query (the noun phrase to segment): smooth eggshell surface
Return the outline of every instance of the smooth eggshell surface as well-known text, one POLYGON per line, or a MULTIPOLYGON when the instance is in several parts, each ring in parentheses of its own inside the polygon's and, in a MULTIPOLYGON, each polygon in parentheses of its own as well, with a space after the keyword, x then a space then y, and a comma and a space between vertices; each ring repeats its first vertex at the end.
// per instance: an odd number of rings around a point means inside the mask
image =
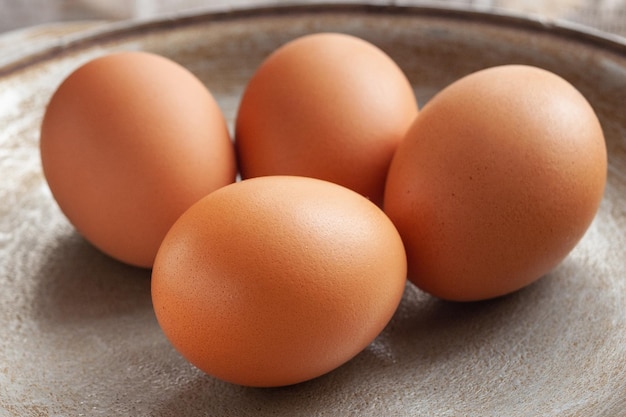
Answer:
POLYGON ((441 91, 423 108, 398 149, 389 171, 383 208, 396 225, 406 246, 410 280, 420 288, 440 298, 463 301, 486 299, 506 294, 521 288, 543 276, 564 259, 581 238, 594 218, 603 194, 607 171, 607 155, 602 129, 592 107, 573 86, 557 75, 535 67, 512 65, 486 69, 464 77, 441 91))
POLYGON ((152 298, 158 321, 166 336, 181 354, 206 373, 230 382, 250 386, 278 386, 298 383, 326 373, 346 362, 362 350, 383 330, 399 304, 406 283, 406 258, 400 236, 389 219, 377 206, 351 190, 332 183, 311 178, 269 176, 246 180, 225 187, 207 196, 184 213, 168 233, 156 258, 152 278, 152 298))
POLYGON ((102 251, 123 262, 142 267, 151 267, 158 248, 168 229, 187 208, 210 192, 235 180, 236 168, 234 149, 222 114, 211 94, 197 78, 181 66, 163 57, 143 52, 122 52, 98 58, 75 70, 59 87, 49 102, 41 128, 41 156, 44 173, 52 193, 65 215, 83 236, 102 251))
POLYGON ((417 104, 412 87, 403 72, 393 60, 380 49, 368 42, 350 35, 334 33, 317 33, 295 39, 274 51, 260 66, 246 87, 237 116, 235 137, 241 175, 246 178, 268 175, 296 175, 313 177, 337 183, 360 193, 377 204, 381 204, 387 170, 395 149, 417 113, 417 104))

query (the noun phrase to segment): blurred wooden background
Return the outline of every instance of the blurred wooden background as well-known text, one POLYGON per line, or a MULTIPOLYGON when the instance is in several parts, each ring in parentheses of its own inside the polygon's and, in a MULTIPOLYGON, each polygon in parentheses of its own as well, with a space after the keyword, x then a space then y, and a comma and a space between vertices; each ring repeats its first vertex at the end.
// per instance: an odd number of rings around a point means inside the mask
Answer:
MULTIPOLYGON (((137 18, 147 18, 177 11, 190 11, 200 8, 213 8, 238 7, 262 4, 299 3, 295 0, 0 0, 0 32, 8 31, 52 22, 86 20, 119 20, 137 18)), ((626 37, 626 0, 555 0, 549 1, 533 0, 368 0, 378 4, 418 4, 441 5, 465 5, 482 10, 502 10, 539 16, 551 19, 560 19, 592 27, 596 29, 626 37)), ((316 0, 300 0, 301 3, 310 3, 316 0)), ((346 2, 354 2, 359 0, 342 0, 346 2)), ((330 2, 338 0, 326 0, 330 2)))

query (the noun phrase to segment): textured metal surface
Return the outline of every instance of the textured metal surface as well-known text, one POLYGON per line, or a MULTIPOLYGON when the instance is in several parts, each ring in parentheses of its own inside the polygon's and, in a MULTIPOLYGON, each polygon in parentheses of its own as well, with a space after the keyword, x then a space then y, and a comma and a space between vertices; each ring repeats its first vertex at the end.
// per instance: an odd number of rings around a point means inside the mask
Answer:
MULTIPOLYGON (((301 4, 319 3, 320 0, 54 0, 0 0, 0 32, 44 23, 81 20, 113 20, 153 18, 163 14, 207 8, 221 9, 233 7, 254 7, 262 5, 301 4)), ((577 23, 609 33, 619 34, 626 37, 626 0, 557 0, 553 1, 533 0, 369 0, 370 3, 392 5, 434 5, 438 7, 460 6, 488 12, 510 12, 537 17, 577 23)), ((347 2, 363 3, 358 0, 321 0, 332 3, 347 2)))
POLYGON ((86 34, 62 39, 0 65, 0 367, 0 416, 132 415, 137 416, 317 416, 328 415, 529 416, 621 416, 626 408, 626 114, 626 57, 624 45, 532 21, 417 8, 343 6, 290 8, 220 14, 201 14, 155 22, 98 27, 86 34), (56 206, 42 177, 38 152, 38 131, 45 104, 60 81, 80 64, 93 57, 115 50, 142 49, 166 55, 191 69, 211 88, 232 126, 242 88, 258 64, 273 49, 293 37, 320 30, 349 32, 374 42, 388 52, 408 74, 422 104, 444 85, 473 70, 502 63, 527 63, 547 68, 570 80, 587 96, 599 115, 606 134, 610 165, 606 194, 597 217, 582 242, 560 266, 537 283, 513 295, 487 302, 460 304, 438 301, 408 285, 400 308, 387 328, 366 350, 341 368, 310 382, 279 389, 250 389, 227 384, 205 375, 184 361, 165 340, 154 318, 150 298, 149 272, 127 267, 100 254, 76 234, 56 206))

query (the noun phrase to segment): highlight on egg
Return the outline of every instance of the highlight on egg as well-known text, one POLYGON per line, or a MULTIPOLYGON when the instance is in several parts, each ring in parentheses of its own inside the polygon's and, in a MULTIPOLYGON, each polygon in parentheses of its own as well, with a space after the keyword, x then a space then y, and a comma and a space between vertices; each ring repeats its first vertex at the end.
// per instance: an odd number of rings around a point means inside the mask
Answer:
POLYGON ((542 277, 562 261, 581 239, 594 218, 602 198, 607 175, 607 152, 601 125, 590 104, 574 86, 556 74, 532 66, 506 65, 482 70, 463 77, 442 90, 422 108, 396 152, 388 173, 383 208, 399 230, 407 251, 409 279, 420 288, 435 296, 449 300, 468 301, 497 297, 520 289, 542 277))
POLYGON ((167 58, 146 52, 120 52, 93 59, 72 72, 56 90, 47 106, 41 127, 40 150, 43 171, 52 194, 62 211, 79 232, 96 247, 117 260, 140 267, 151 267, 158 248, 168 229, 187 208, 210 192, 235 181, 237 169, 233 144, 220 108, 209 91, 191 72, 167 58))
POLYGON ((315 33, 294 39, 278 48, 264 60, 246 86, 237 115, 235 134, 236 148, 242 179, 268 175, 294 175, 314 177, 343 185, 365 196, 380 205, 382 201, 387 170, 395 150, 418 111, 416 99, 411 85, 401 68, 382 50, 368 41, 351 35, 336 33, 315 33))
POLYGON ((389 218, 374 204, 355 192, 333 183, 312 178, 289 176, 266 176, 234 183, 209 194, 186 211, 170 229, 157 255, 152 274, 152 296, 155 313, 163 332, 178 351, 193 364, 210 375, 232 383, 249 386, 282 386, 302 382, 327 373, 351 359, 371 343, 388 323, 400 302, 406 281, 406 258, 401 238, 389 218))

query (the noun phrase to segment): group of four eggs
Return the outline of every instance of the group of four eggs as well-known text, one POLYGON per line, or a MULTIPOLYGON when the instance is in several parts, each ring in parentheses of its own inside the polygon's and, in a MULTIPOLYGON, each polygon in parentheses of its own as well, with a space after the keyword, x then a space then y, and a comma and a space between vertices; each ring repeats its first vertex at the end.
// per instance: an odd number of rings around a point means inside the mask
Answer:
POLYGON ((386 326, 400 302, 407 277, 421 289, 437 297, 457 301, 480 300, 504 295, 528 285, 557 265, 583 236, 598 209, 606 178, 606 151, 601 126, 589 103, 571 84, 547 70, 521 65, 494 67, 473 73, 444 88, 419 111, 413 89, 400 67, 382 50, 362 39, 339 33, 317 33, 292 40, 269 55, 249 81, 239 106, 233 142, 219 106, 204 85, 185 68, 161 56, 143 52, 120 52, 89 61, 66 78, 50 99, 41 128, 41 155, 44 174, 54 198, 71 223, 92 244, 119 261, 152 269, 152 297, 157 319, 166 336, 183 356, 207 373, 233 383, 254 386, 282 386, 308 380, 337 368, 365 348, 386 326))

